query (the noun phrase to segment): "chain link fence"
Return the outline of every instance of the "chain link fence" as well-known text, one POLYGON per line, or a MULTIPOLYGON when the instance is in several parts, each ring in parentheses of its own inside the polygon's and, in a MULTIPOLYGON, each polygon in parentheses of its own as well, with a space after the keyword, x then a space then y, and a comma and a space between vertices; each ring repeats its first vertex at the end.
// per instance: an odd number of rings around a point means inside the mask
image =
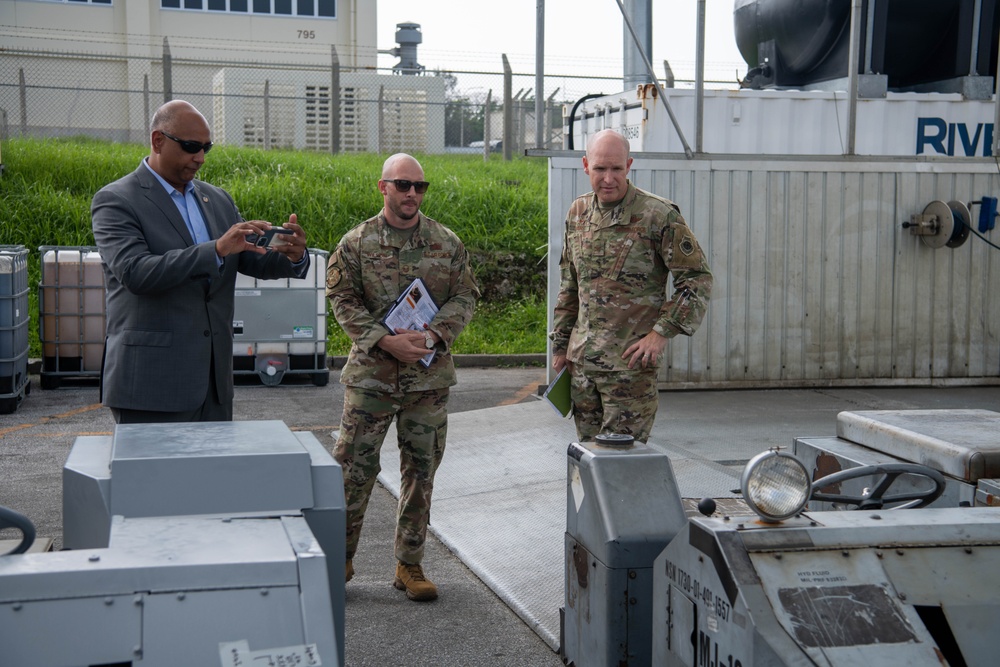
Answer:
MULTIPOLYGON (((207 117, 216 143, 272 149, 294 149, 324 152, 432 153, 500 151, 506 137, 514 156, 531 147, 563 148, 563 108, 575 100, 559 96, 559 86, 544 99, 541 141, 536 139, 535 73, 448 71, 422 72, 416 75, 396 74, 390 70, 342 68, 332 48, 329 66, 293 64, 279 62, 209 61, 172 57, 166 39, 161 57, 15 49, 0 49, 0 119, 6 118, 2 136, 62 137, 85 136, 120 142, 146 143, 151 115, 166 99, 186 99, 207 117)), ((621 89, 621 79, 594 77, 584 82, 612 92, 621 89)), ((565 74, 546 78, 565 83, 565 74)))

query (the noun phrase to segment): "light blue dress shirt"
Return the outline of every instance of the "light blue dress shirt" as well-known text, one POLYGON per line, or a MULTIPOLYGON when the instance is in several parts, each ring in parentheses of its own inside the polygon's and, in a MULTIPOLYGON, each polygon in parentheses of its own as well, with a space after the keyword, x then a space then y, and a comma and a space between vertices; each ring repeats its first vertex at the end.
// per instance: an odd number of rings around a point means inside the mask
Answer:
POLYGON ((154 170, 148 164, 145 158, 142 162, 150 172, 162 185, 175 204, 196 244, 208 242, 212 240, 210 236, 199 204, 195 195, 195 190, 192 182, 188 182, 183 193, 179 192, 176 188, 167 182, 154 170))

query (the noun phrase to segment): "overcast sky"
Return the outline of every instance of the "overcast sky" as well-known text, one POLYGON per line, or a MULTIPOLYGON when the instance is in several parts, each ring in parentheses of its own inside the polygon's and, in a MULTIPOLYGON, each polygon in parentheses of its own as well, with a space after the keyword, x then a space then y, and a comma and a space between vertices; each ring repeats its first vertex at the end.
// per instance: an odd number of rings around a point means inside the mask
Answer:
MULTIPOLYGON (((534 73, 535 61, 537 2, 533 0, 513 0, 493 3, 446 0, 378 0, 378 49, 394 49, 396 24, 406 22, 420 23, 423 42, 418 48, 418 62, 429 70, 438 69, 484 71, 502 71, 501 54, 506 53, 515 73, 534 73)), ((547 75, 585 74, 616 77, 622 77, 623 22, 617 0, 545 0, 545 67, 547 75)), ((668 59, 677 79, 694 79, 697 0, 652 0, 653 24, 653 51, 651 59, 658 74, 662 77, 664 59, 668 59)), ((733 0, 706 0, 706 78, 735 82, 745 74, 747 69, 736 47, 733 28, 733 0)), ((381 54, 378 66, 390 67, 398 62, 398 58, 381 54)))

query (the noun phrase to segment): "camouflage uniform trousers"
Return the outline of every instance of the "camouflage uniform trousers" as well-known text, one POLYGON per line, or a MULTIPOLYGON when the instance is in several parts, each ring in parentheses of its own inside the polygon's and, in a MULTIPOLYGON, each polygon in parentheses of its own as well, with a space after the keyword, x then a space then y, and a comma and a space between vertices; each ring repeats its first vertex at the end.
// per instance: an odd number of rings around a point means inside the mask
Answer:
POLYGON ((400 393, 389 393, 346 386, 340 433, 333 455, 343 468, 346 509, 346 558, 351 559, 356 552, 366 511, 376 478, 380 470, 380 451, 388 428, 395 417, 400 451, 401 482, 394 550, 397 559, 408 564, 421 563, 429 518, 434 476, 444 455, 447 427, 447 406, 449 388, 400 393))
POLYGON ((650 434, 658 407, 657 370, 580 372, 579 365, 574 364, 571 379, 571 396, 577 433, 580 441, 592 441, 596 435, 603 433, 631 434, 637 441, 646 442, 650 434))

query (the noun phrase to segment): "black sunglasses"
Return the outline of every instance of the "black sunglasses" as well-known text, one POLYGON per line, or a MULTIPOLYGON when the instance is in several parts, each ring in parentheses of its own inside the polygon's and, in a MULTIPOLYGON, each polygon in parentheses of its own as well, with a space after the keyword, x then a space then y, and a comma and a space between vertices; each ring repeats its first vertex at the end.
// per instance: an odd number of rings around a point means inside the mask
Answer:
POLYGON ((398 192, 403 193, 407 193, 412 186, 418 194, 424 194, 427 190, 430 184, 426 181, 413 181, 402 179, 386 179, 386 182, 390 182, 394 184, 398 192))
POLYGON ((208 142, 203 144, 195 141, 180 139, 160 129, 161 134, 178 143, 182 150, 190 154, 197 154, 198 152, 203 151, 207 154, 213 146, 213 142, 208 142))

